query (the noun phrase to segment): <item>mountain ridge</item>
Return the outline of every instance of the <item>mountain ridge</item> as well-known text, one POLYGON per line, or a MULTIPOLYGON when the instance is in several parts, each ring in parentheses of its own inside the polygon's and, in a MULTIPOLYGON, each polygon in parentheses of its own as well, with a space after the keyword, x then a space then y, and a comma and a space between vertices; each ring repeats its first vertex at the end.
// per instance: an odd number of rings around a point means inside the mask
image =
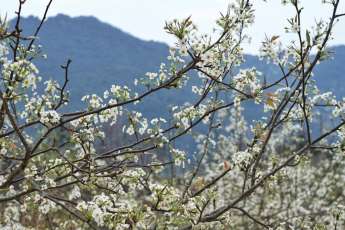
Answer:
MULTIPOLYGON (((54 17, 48 18, 39 35, 39 40, 35 43, 42 45, 43 52, 49 57, 45 60, 36 60, 35 62, 44 80, 51 78, 62 83, 64 78, 64 73, 60 66, 66 63, 68 59, 72 60, 70 67, 68 89, 71 93, 69 111, 84 109, 81 99, 84 95, 94 93, 102 95, 104 91, 110 88, 112 84, 127 85, 131 88, 136 88, 133 83, 135 78, 143 76, 147 72, 157 72, 161 62, 167 62, 168 46, 164 43, 139 39, 109 24, 102 22, 94 17, 86 16, 72 17, 61 14, 54 17)), ((157 117, 167 117, 170 105, 180 105, 188 101, 194 103, 197 99, 190 87, 198 82, 196 74, 191 74, 191 81, 185 88, 178 90, 173 89, 156 92, 141 102, 139 107, 130 107, 143 113, 143 116, 150 118, 157 117)), ((345 45, 333 47, 336 52, 333 60, 328 60, 317 66, 314 78, 318 79, 318 85, 322 92, 332 90, 339 97, 345 97, 345 84, 338 84, 344 80, 345 64, 345 45)), ((270 82, 280 78, 281 74, 278 68, 261 60, 256 55, 245 55, 245 62, 240 68, 248 68, 255 67, 266 75, 270 82)), ((262 109, 252 103, 246 103, 245 108, 245 117, 248 122, 263 116, 262 109)), ((40 21, 37 17, 23 17, 21 23, 24 34, 31 35, 40 21)), ((181 139, 177 145, 183 149, 189 149, 191 154, 197 150, 189 135, 181 139)), ((119 141, 117 129, 122 129, 118 123, 118 127, 110 128, 115 138, 110 139, 110 143, 119 141)), ((317 127, 318 123, 312 126, 317 127)))
MULTIPOLYGON (((66 63, 67 59, 71 59, 70 77, 71 101, 72 107, 78 109, 82 108, 80 98, 86 94, 93 93, 101 93, 105 90, 110 88, 111 84, 127 85, 134 88, 133 79, 142 76, 147 72, 153 72, 157 71, 161 62, 165 62, 168 54, 168 45, 160 42, 148 41, 135 37, 119 29, 92 16, 85 16, 71 17, 63 14, 59 14, 47 19, 40 32, 37 44, 41 44, 43 52, 48 55, 48 59, 36 61, 43 77, 58 79, 62 80, 62 71, 59 66, 66 63)), ((323 91, 333 89, 338 97, 345 96, 345 88, 338 84, 345 70, 345 45, 332 47, 336 51, 334 60, 327 60, 316 68, 315 77, 320 81, 319 86, 323 91), (332 74, 332 78, 323 78, 332 74)), ((181 90, 177 97, 174 90, 165 90, 148 99, 147 105, 149 116, 160 114, 162 105, 184 102, 184 98, 194 99, 195 97, 189 88, 181 90)), ((267 64, 254 55, 245 55, 246 62, 241 66, 245 68, 254 67, 270 77, 276 77, 279 70, 272 65, 267 64)), ((40 21, 38 17, 30 16, 22 18, 21 23, 24 34, 28 35, 33 32, 40 21)))

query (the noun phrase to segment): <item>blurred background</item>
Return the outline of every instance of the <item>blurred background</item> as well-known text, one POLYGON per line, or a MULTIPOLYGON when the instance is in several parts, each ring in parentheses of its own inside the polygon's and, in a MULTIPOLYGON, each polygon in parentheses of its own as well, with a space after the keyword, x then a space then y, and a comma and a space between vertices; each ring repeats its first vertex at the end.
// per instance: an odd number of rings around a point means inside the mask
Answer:
MULTIPOLYGON (((211 32, 214 26, 214 22, 219 15, 220 11, 225 12, 229 3, 234 2, 234 0, 147 0, 127 0, 123 1, 117 0, 54 0, 49 15, 53 16, 60 13, 72 16, 93 16, 104 22, 108 23, 125 31, 137 37, 147 40, 161 41, 172 45, 176 41, 171 36, 164 33, 163 28, 165 21, 170 19, 187 17, 191 15, 201 31, 207 33, 211 32)), ((254 26, 249 29, 249 33, 252 37, 252 43, 244 45, 246 53, 256 54, 260 45, 266 34, 269 36, 280 35, 285 31, 281 26, 287 24, 286 18, 293 16, 293 10, 290 6, 286 7, 282 6, 280 0, 254 0, 254 7, 256 10, 256 21, 254 26)), ((322 0, 301 0, 301 3, 305 8, 303 15, 303 20, 304 26, 310 26, 314 24, 315 20, 326 19, 330 14, 330 8, 321 4, 322 0)), ((46 0, 28 0, 23 10, 23 15, 30 15, 41 16, 48 1, 46 0)), ((18 0, 0 0, 0 15, 7 14, 9 18, 14 18, 18 0)), ((335 27, 335 40, 330 44, 345 44, 345 22, 344 20, 335 27)), ((345 1, 341 1, 339 8, 341 12, 345 12, 345 1)), ((288 35, 282 39, 289 40, 288 35)))

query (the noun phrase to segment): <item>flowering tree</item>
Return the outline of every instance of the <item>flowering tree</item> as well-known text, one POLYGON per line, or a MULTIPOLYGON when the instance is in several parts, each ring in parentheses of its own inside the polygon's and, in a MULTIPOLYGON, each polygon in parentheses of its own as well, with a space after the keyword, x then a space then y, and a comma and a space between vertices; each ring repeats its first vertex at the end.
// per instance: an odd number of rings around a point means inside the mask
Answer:
POLYGON ((81 99, 85 105, 85 110, 68 113, 68 86, 70 59, 62 67, 65 81, 49 80, 43 83, 32 60, 45 57, 35 42, 53 0, 47 6, 42 20, 32 36, 24 36, 20 27, 22 9, 26 0, 20 0, 14 29, 10 29, 2 18, 0 25, 0 68, 1 72, 0 101, 0 209, 0 227, 6 229, 61 229, 294 229, 336 229, 345 227, 343 182, 345 174, 344 146, 345 140, 345 101, 339 101, 329 92, 320 92, 316 85, 317 79, 313 77, 313 69, 330 55, 327 45, 332 36, 332 30, 337 20, 345 14, 337 11, 340 0, 323 1, 324 5, 331 6, 333 10, 328 21, 317 22, 313 28, 302 28, 303 9, 298 0, 286 0, 281 3, 296 10, 285 30, 297 39, 282 45, 281 36, 273 35, 266 38, 260 51, 262 59, 277 66, 280 72, 271 77, 272 82, 267 82, 255 68, 242 69, 241 64, 245 62, 241 46, 248 38, 244 30, 254 22, 254 10, 250 0, 237 0, 229 6, 228 11, 220 15, 213 35, 199 34, 190 17, 166 23, 165 30, 177 38, 177 46, 171 48, 166 64, 162 63, 156 73, 149 73, 135 81, 136 90, 115 84, 102 95, 88 94, 81 99), (199 100, 172 107, 171 117, 147 119, 144 115, 134 110, 147 98, 159 91, 186 87, 191 77, 198 77, 200 84, 192 87, 199 100), (134 137, 121 141, 121 145, 105 151, 97 148, 99 142, 106 139, 104 128, 118 123, 120 117, 127 121, 119 131, 134 137), (243 117, 244 109, 242 104, 247 101, 257 103, 265 115, 248 124, 243 117), (185 135, 193 135, 197 144, 198 153, 193 155, 175 147, 174 143, 185 135), (312 127, 321 108, 336 125, 317 132, 312 127), (173 165, 178 170, 177 176, 171 180, 164 176, 164 170, 173 165), (170 157, 171 161, 164 161, 154 152, 162 148, 170 157), (149 156, 149 161, 143 161, 143 156, 149 156), (37 90, 38 86, 44 87, 44 91, 37 90))

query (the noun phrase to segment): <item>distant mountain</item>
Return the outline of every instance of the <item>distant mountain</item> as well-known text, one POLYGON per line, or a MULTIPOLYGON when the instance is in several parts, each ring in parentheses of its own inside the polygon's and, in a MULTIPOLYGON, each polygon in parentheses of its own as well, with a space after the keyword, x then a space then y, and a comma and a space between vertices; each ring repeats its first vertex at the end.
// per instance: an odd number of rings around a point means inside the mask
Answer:
MULTIPOLYGON (((119 84, 134 87, 133 82, 134 78, 141 76, 147 72, 157 71, 161 62, 165 61, 168 54, 168 45, 152 41, 145 41, 134 37, 108 24, 104 23, 93 17, 71 17, 60 14, 47 20, 40 33, 38 43, 42 46, 49 59, 37 62, 42 76, 57 79, 63 79, 63 73, 59 65, 66 63, 67 58, 72 60, 70 76, 71 103, 74 109, 81 108, 80 98, 87 93, 101 93, 113 84, 119 84)), ((335 53, 333 60, 326 61, 317 67, 315 74, 319 87, 323 90, 333 90, 339 98, 345 96, 344 74, 345 70, 345 46, 332 47, 335 53)), ((189 87, 176 94, 173 90, 165 90, 147 99, 142 110, 150 117, 161 115, 168 104, 183 103, 187 99, 193 101, 195 97, 189 87)), ((260 60, 257 56, 247 55, 246 62, 242 67, 256 67, 271 79, 280 77, 278 69, 260 60)), ((22 19, 22 26, 24 33, 31 34, 39 23, 39 19, 34 17, 28 17, 22 19)), ((256 108, 249 106, 248 120, 255 119, 257 113, 256 108)), ((197 81, 192 78, 192 82, 197 81)))

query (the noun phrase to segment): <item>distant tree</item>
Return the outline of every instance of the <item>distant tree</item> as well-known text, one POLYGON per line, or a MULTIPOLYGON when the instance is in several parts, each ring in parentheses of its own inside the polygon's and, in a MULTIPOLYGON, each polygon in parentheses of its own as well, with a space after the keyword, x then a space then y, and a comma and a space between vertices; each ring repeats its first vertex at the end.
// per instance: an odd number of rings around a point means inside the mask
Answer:
POLYGON ((328 21, 317 22, 312 28, 302 28, 303 8, 298 0, 286 0, 281 3, 295 10, 286 28, 289 37, 296 37, 290 43, 282 44, 281 39, 285 34, 267 36, 260 51, 262 59, 274 64, 282 71, 269 82, 254 68, 242 69, 240 64, 245 63, 242 46, 249 38, 245 31, 254 21, 254 10, 250 0, 237 0, 230 4, 228 10, 220 15, 213 35, 200 34, 190 17, 166 23, 165 30, 177 38, 177 45, 171 48, 166 64, 162 63, 157 72, 149 73, 135 81, 136 89, 114 84, 100 96, 89 92, 81 99, 85 106, 85 110, 68 112, 68 87, 70 60, 62 65, 63 80, 53 79, 42 82, 33 60, 45 57, 35 42, 53 0, 48 2, 41 22, 31 37, 22 35, 21 14, 26 1, 20 0, 14 28, 8 27, 5 19, 0 20, 0 160, 0 228, 5 229, 220 229, 345 229, 344 198, 345 158, 345 101, 336 99, 331 92, 319 92, 312 72, 318 64, 330 56, 327 45, 332 36, 333 27, 344 14, 338 11, 340 0, 324 0, 323 4, 333 9, 328 21), (184 88, 191 77, 198 77, 200 84, 192 87, 193 92, 200 98, 196 101, 172 106, 171 117, 149 119, 135 110, 147 98, 159 91, 184 88), (242 104, 247 101, 257 103, 265 115, 249 124, 244 118, 242 104), (317 133, 313 128, 321 106, 326 112, 322 115, 337 124, 333 127, 317 133), (175 145, 182 136, 192 136, 197 144, 198 153, 187 153, 175 145), (113 136, 120 138, 112 148, 101 146, 109 142, 104 131, 110 128, 113 136), (161 173, 165 170, 171 172, 172 178, 161 173), (39 85, 45 88, 43 92, 37 89, 39 85), (161 157, 160 152, 170 157, 161 157))

